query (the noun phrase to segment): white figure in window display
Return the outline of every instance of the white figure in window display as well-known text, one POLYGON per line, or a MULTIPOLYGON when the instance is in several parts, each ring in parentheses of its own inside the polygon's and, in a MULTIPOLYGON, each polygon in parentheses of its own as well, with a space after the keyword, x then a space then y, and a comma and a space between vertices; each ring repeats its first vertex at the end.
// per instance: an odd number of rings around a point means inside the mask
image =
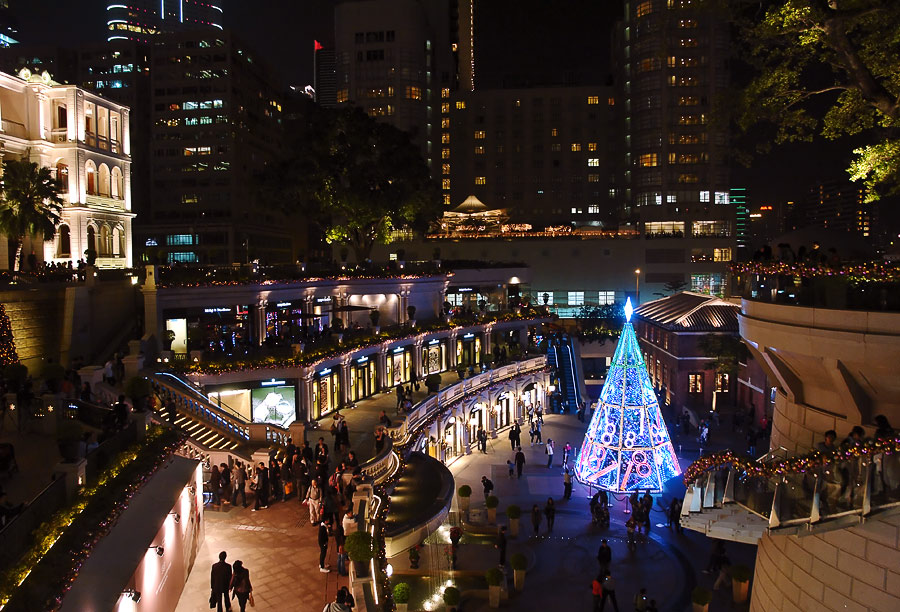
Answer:
POLYGON ((275 424, 284 427, 294 420, 295 412, 293 404, 284 399, 282 395, 273 391, 268 393, 264 399, 253 409, 253 421, 256 422, 275 424))

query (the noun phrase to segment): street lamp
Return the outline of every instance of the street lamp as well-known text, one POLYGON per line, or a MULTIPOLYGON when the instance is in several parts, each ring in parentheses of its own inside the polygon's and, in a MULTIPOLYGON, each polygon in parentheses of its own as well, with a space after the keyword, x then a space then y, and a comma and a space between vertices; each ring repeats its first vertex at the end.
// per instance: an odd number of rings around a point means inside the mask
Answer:
POLYGON ((636 303, 639 304, 639 289, 640 273, 640 269, 635 269, 634 274, 635 272, 635 276, 636 298, 636 303))

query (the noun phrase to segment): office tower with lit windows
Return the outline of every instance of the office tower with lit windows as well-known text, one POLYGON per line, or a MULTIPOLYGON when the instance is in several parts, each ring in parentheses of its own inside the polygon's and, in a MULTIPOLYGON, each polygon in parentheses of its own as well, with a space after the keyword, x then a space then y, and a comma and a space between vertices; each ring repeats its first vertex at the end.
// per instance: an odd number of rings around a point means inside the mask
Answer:
POLYGON ((715 10, 690 0, 639 0, 625 3, 625 14, 616 34, 616 71, 622 99, 621 118, 624 123, 625 187, 624 203, 638 219, 645 238, 661 240, 660 271, 647 268, 647 282, 664 282, 660 274, 672 275, 664 281, 681 281, 691 290, 719 293, 725 278, 725 263, 736 255, 736 229, 735 208, 730 199, 727 131, 711 122, 712 101, 728 87, 727 57, 729 45, 729 26, 715 10), (694 265, 686 276, 661 269, 667 264, 683 263, 688 256, 694 265), (705 246, 687 248, 684 238, 705 246))
POLYGON ((322 107, 329 108, 336 106, 336 85, 335 62, 335 50, 332 48, 327 48, 323 46, 316 40, 314 44, 315 83, 314 81, 315 98, 316 102, 322 107))
POLYGON ((449 120, 449 143, 442 143, 440 151, 442 166, 441 176, 445 207, 457 205, 473 194, 490 209, 506 209, 511 222, 535 229, 561 225, 603 228, 616 224, 615 198, 610 183, 610 145, 614 143, 614 89, 608 86, 460 90, 441 105, 441 121, 449 120))
POLYGON ((108 40, 128 40, 148 43, 153 36, 161 33, 191 30, 209 27, 221 30, 223 11, 218 5, 218 0, 124 0, 120 3, 112 3, 107 6, 106 13, 108 40))
POLYGON ((850 233, 868 240, 875 236, 875 228, 877 224, 877 209, 874 204, 866 201, 866 190, 864 186, 845 180, 832 179, 818 182, 810 187, 800 207, 800 213, 798 217, 798 227, 816 227, 850 233))
POLYGON ((436 154, 443 139, 449 139, 449 133, 440 129, 440 104, 447 101, 457 82, 454 50, 457 46, 456 23, 458 19, 456 3, 449 0, 432 0, 425 2, 414 0, 348 0, 336 3, 335 12, 335 46, 336 104, 354 104, 369 114, 410 133, 414 142, 419 146, 435 177, 440 175, 440 158, 436 154))

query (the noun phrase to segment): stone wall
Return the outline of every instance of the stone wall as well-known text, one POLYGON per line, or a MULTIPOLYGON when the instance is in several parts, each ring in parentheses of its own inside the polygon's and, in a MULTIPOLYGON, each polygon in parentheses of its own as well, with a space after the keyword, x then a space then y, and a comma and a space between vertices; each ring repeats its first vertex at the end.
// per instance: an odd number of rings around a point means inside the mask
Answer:
POLYGON ((884 612, 900 610, 900 514, 886 517, 869 519, 862 526, 805 536, 763 536, 758 547, 751 612, 803 612, 815 610, 829 610, 845 612, 884 612))
POLYGON ((13 290, 0 292, 0 302, 4 305, 10 321, 19 359, 33 372, 37 372, 43 359, 51 357, 59 361, 60 339, 63 329, 65 302, 65 286, 34 289, 13 290))

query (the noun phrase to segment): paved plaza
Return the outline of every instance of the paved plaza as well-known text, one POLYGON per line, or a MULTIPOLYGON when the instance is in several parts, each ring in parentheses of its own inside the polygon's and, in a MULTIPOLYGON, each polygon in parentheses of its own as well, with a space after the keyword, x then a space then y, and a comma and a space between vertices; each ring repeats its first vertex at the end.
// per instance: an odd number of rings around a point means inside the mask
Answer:
MULTIPOLYGON (((571 415, 546 415, 543 440, 551 438, 558 444, 554 467, 547 469, 544 446, 529 446, 527 434, 523 438, 526 466, 522 480, 508 478, 506 460, 513 456, 505 430, 488 443, 488 454, 476 453, 458 458, 450 467, 458 485, 469 484, 473 489, 471 507, 477 516, 484 506, 480 477, 486 474, 495 484, 494 494, 500 499, 498 524, 505 524, 504 509, 513 502, 523 508, 519 537, 510 539, 509 555, 521 550, 531 561, 523 593, 512 592, 503 607, 518 610, 558 609, 590 611, 591 603, 590 583, 597 573, 596 553, 602 538, 607 538, 613 551, 612 572, 618 583, 617 592, 621 610, 631 610, 633 595, 644 586, 662 611, 679 612, 690 609, 690 591, 698 584, 710 588, 716 576, 703 574, 714 541, 689 530, 680 535, 665 527, 666 517, 660 508, 685 490, 677 478, 656 502, 650 535, 638 536, 638 549, 632 554, 625 545, 625 499, 613 500, 609 530, 590 525, 589 492, 576 483, 571 501, 563 501, 562 448, 567 442, 578 449, 587 426, 571 415), (544 521, 538 538, 531 537, 530 509, 534 503, 542 508, 551 495, 558 506, 554 532, 548 535, 544 521)), ((221 549, 227 551, 229 562, 240 558, 251 573, 257 610, 320 610, 348 580, 332 572, 326 575, 317 571, 318 553, 315 528, 309 525, 306 509, 294 498, 257 512, 225 506, 219 511, 207 507, 206 537, 177 609, 181 612, 208 609, 209 569, 221 549)), ((382 408, 395 419, 396 398, 392 392, 359 402, 356 409, 342 411, 349 423, 352 443, 364 461, 372 453, 372 433, 382 408)), ((458 570, 480 573, 497 563, 497 552, 489 545, 471 544, 460 553, 458 570)), ((684 469, 697 455, 696 442, 690 438, 683 439, 669 426, 684 469)), ((727 543, 727 551, 732 562, 753 565, 755 546, 727 543)), ((711 609, 747 609, 731 603, 730 583, 715 595, 711 609)), ((461 611, 488 610, 486 599, 464 597, 461 611)), ((730 446, 738 438, 720 430, 713 430, 714 447, 730 446)), ((330 433, 324 428, 307 432, 311 444, 321 435, 331 444, 330 433)), ((327 563, 336 568, 336 553, 331 546, 327 563)), ((395 570, 404 571, 403 562, 394 559, 395 570)))

